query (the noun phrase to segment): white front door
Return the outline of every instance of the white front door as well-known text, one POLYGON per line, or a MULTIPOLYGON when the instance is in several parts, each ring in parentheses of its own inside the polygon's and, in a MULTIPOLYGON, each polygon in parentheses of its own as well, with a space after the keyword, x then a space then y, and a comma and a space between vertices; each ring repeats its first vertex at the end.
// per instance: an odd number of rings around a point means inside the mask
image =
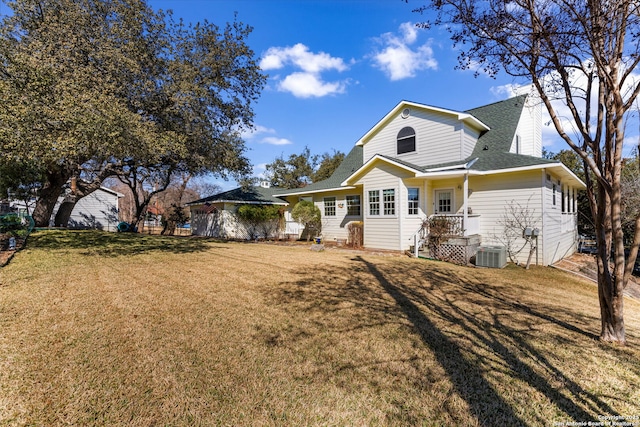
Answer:
POLYGON ((453 190, 435 190, 435 213, 440 214, 445 214, 452 213, 453 205, 453 190))

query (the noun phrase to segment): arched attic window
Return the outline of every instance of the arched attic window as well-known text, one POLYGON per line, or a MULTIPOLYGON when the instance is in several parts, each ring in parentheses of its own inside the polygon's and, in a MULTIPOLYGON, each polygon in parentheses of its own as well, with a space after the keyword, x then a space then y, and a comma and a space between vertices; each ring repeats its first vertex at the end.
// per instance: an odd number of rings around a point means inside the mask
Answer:
POLYGON ((416 135, 414 129, 410 127, 403 127, 399 132, 397 136, 397 154, 402 154, 416 151, 416 135))

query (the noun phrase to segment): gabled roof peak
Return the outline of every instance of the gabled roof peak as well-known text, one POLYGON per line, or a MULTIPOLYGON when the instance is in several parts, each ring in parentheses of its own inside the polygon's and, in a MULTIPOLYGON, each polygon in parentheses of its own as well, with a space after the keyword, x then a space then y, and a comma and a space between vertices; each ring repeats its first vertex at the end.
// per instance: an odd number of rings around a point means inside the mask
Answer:
POLYGON ((405 114, 407 108, 411 109, 411 108, 428 111, 455 116, 459 120, 467 123, 471 126, 483 131, 488 131, 490 127, 468 112, 452 110, 428 105, 405 100, 402 100, 388 113, 357 141, 356 145, 362 145, 366 143, 368 139, 395 117, 405 114))

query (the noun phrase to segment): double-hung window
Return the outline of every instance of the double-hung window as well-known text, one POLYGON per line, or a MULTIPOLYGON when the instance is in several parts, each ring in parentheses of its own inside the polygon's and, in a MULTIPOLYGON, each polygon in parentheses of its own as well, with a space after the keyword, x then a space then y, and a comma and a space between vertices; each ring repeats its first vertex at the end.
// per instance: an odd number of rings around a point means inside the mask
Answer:
POLYGON ((386 189, 382 190, 368 190, 368 205, 369 209, 368 214, 371 216, 385 215, 383 216, 392 216, 396 214, 396 208, 395 189, 386 189))
POLYGON ((334 197, 325 197, 324 200, 324 215, 327 216, 336 216, 336 198, 334 197))
POLYGON ((361 203, 359 195, 353 195, 351 196, 346 196, 347 216, 361 216, 361 203))
POLYGON ((395 189, 384 189, 383 192, 383 215, 395 215, 395 189))
POLYGON ((418 215, 419 211, 419 188, 408 188, 408 215, 418 215))
POLYGON ((378 190, 370 190, 368 193, 369 215, 373 216, 380 215, 380 191, 378 190))

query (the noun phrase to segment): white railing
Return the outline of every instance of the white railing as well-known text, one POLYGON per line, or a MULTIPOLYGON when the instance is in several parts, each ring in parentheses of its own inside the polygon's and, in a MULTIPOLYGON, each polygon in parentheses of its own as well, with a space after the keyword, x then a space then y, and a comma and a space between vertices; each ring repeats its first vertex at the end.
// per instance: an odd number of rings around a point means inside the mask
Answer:
POLYGON ((442 218, 448 220, 449 234, 453 236, 467 236, 477 234, 479 234, 480 228, 480 215, 467 215, 467 220, 465 225, 464 214, 436 214, 434 215, 430 215, 427 220, 424 221, 422 226, 410 237, 414 244, 414 256, 418 257, 419 250, 426 241, 429 234, 429 222, 435 218, 442 218))
POLYGON ((436 218, 444 218, 450 222, 450 235, 466 236, 480 233, 480 215, 475 215, 471 214, 467 215, 467 221, 465 223, 463 214, 437 214, 429 216, 429 220, 436 218))

